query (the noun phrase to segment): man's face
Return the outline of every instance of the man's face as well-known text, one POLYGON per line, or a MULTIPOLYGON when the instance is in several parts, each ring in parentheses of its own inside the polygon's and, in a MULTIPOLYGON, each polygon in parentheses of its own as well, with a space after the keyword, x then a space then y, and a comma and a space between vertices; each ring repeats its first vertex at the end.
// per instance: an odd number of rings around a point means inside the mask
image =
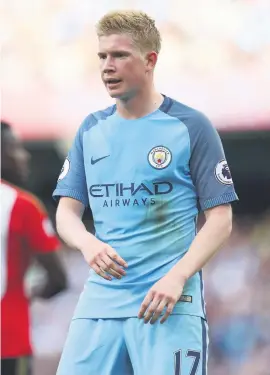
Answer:
POLYGON ((2 176, 10 182, 16 184, 20 184, 25 182, 29 176, 29 162, 30 156, 28 152, 27 152, 19 138, 13 132, 13 131, 8 129, 3 131, 1 136, 2 138, 2 153, 2 176))
POLYGON ((147 73, 149 70, 147 61, 136 47, 129 36, 124 34, 113 34, 108 36, 103 36, 99 38, 99 52, 101 77, 110 96, 119 99, 126 100, 136 95, 144 86, 147 81, 147 73))

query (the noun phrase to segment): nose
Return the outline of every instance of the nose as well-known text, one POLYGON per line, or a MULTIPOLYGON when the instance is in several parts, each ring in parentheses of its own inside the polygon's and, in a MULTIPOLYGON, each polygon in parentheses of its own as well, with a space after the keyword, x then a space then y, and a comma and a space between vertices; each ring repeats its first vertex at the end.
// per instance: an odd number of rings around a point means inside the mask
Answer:
POLYGON ((115 67, 112 59, 108 56, 104 61, 103 63, 102 70, 103 73, 110 73, 115 71, 115 67))

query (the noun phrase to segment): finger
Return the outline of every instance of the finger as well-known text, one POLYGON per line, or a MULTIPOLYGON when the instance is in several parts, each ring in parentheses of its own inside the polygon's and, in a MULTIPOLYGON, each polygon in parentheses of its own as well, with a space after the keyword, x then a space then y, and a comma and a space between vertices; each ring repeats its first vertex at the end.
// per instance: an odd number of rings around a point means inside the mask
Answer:
POLYGON ((161 301, 160 300, 160 299, 156 297, 150 304, 146 312, 144 319, 144 323, 148 323, 149 321, 152 317, 161 301))
POLYGON ((175 303, 171 303, 173 302, 169 303, 167 308, 166 312, 160 321, 161 324, 163 324, 167 319, 172 312, 174 307, 175 303))
POLYGON ((149 291, 142 303, 139 311, 138 316, 139 319, 143 317, 145 312, 153 298, 153 292, 149 291))
POLYGON ((103 260, 103 258, 102 260, 101 258, 96 260, 96 263, 103 272, 104 270, 104 272, 109 274, 119 279, 121 279, 122 276, 118 273, 111 269, 109 267, 103 260))
POLYGON ((110 268, 107 272, 108 273, 115 277, 115 278, 120 279, 121 279, 123 275, 122 275, 110 268))
POLYGON ((162 313, 164 309, 167 304, 167 301, 166 300, 162 300, 158 306, 157 307, 155 313, 152 318, 150 322, 150 324, 154 324, 158 319, 162 313))
POLYGON ((98 275, 107 280, 111 281, 112 279, 112 277, 106 274, 97 264, 93 264, 91 267, 98 275))
POLYGON ((108 270, 111 269, 118 273, 119 274, 124 276, 125 274, 126 276, 126 271, 123 269, 116 263, 115 263, 107 254, 102 256, 102 260, 107 266, 108 270))
POLYGON ((111 259, 115 261, 119 264, 125 267, 128 267, 128 265, 123 258, 120 257, 112 248, 108 248, 107 253, 111 259))

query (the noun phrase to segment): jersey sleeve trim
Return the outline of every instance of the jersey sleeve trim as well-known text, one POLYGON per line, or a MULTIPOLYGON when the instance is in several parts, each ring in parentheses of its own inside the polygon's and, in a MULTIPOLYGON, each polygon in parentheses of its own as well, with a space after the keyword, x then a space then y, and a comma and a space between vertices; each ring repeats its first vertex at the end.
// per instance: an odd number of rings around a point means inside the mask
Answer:
POLYGON ((200 200, 200 204, 201 208, 203 211, 210 208, 235 201, 239 200, 238 199, 238 197, 236 193, 234 192, 229 192, 217 197, 213 198, 204 200, 200 200))
POLYGON ((88 199, 87 201, 82 193, 75 190, 67 189, 55 189, 55 191, 53 193, 53 198, 57 203, 61 197, 69 197, 77 200, 84 204, 85 207, 89 206, 89 204, 88 199))

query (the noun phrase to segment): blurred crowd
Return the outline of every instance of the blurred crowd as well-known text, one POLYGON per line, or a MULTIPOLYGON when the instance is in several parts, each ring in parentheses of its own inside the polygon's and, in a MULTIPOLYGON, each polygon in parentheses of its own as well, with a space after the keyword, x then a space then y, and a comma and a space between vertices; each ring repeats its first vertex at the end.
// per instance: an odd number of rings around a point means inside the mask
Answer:
POLYGON ((268 375, 270 371, 270 272, 270 212, 261 217, 251 218, 240 217, 235 219, 233 234, 225 247, 209 264, 204 273, 208 317, 210 325, 210 340, 211 340, 209 361, 210 365, 209 375, 268 375))
POLYGON ((269 99, 270 25, 269 20, 270 4, 269 0, 225 0, 221 1, 211 0, 195 0, 168 0, 156 6, 156 1, 122 0, 92 2, 88 0, 24 0, 21 7, 21 0, 3 1, 1 25, 2 44, 1 69, 2 73, 1 84, 4 93, 3 102, 3 116, 11 119, 24 133, 26 126, 37 134, 50 130, 53 135, 56 131, 71 135, 85 114, 101 108, 111 102, 104 89, 99 77, 99 61, 97 57, 97 40, 95 30, 95 24, 101 15, 110 10, 126 8, 142 9, 155 18, 162 35, 163 42, 156 73, 156 83, 160 90, 178 100, 201 110, 220 126, 231 127, 233 122, 244 121, 254 127, 254 118, 263 122, 269 114, 269 99), (36 123, 43 125, 37 128, 36 123))

